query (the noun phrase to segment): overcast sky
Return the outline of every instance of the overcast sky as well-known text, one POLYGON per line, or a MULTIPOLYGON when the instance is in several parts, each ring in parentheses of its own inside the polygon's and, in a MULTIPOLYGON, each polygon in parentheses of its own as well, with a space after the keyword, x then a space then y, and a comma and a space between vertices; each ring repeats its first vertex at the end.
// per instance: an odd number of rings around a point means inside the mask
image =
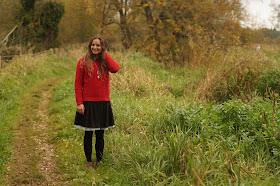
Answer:
POLYGON ((273 17, 273 9, 271 6, 272 3, 274 3, 278 5, 280 4, 280 0, 243 0, 245 7, 249 14, 247 18, 248 19, 245 24, 246 25, 252 27, 256 27, 254 28, 261 27, 274 28, 273 17))

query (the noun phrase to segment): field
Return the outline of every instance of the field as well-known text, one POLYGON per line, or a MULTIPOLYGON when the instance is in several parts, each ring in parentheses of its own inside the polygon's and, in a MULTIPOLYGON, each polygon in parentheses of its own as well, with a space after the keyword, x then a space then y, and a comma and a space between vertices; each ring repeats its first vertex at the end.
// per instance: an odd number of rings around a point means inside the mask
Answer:
POLYGON ((142 54, 134 51, 109 53, 120 64, 121 70, 116 74, 111 74, 111 100, 116 123, 116 127, 105 132, 105 145, 104 160, 98 169, 87 169, 83 149, 83 131, 76 129, 73 124, 75 112, 74 82, 76 62, 84 51, 79 47, 74 45, 73 49, 63 50, 56 54, 50 52, 37 56, 25 56, 18 58, 1 70, 0 77, 0 131, 0 184, 56 184, 79 185, 243 185, 275 185, 279 183, 280 133, 279 93, 280 87, 279 48, 267 46, 260 52, 247 48, 232 48, 225 52, 212 51, 211 58, 200 57, 196 64, 187 64, 183 66, 175 66, 154 61, 142 54), (46 165, 46 153, 38 144, 44 144, 54 152, 48 160, 56 166, 46 165), (50 171, 42 171, 43 167, 48 167, 50 171), (17 144, 27 144, 25 148, 17 144))

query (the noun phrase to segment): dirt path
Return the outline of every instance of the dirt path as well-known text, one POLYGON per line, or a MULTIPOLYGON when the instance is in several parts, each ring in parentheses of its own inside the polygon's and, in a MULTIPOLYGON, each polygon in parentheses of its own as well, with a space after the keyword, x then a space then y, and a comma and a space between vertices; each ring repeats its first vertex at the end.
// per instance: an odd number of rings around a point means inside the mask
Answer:
POLYGON ((56 167, 54 147, 49 141, 48 128, 48 105, 55 87, 55 85, 62 79, 51 79, 38 84, 22 97, 20 105, 22 109, 20 118, 15 129, 14 146, 13 153, 11 157, 11 160, 8 164, 7 185, 63 185, 62 179, 62 175, 59 174, 56 167))

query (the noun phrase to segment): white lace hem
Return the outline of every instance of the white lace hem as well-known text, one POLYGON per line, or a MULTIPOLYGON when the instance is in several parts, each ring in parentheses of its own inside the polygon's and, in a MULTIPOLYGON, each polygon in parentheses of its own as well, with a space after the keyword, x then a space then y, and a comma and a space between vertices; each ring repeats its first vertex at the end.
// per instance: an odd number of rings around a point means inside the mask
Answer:
POLYGON ((112 125, 114 126, 110 126, 105 128, 89 128, 78 125, 75 125, 76 128, 81 129, 85 131, 89 131, 102 130, 108 130, 108 128, 112 128, 116 126, 112 125))

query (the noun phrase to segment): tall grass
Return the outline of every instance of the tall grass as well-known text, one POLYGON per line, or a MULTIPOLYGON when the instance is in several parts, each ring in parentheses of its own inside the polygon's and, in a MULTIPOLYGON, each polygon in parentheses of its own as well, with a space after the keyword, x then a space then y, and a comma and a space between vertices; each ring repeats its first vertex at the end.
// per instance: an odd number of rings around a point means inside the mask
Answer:
MULTIPOLYGON (((269 99, 254 96, 248 104, 236 99, 226 101, 220 104, 193 104, 190 100, 208 100, 207 95, 216 88, 201 89, 206 79, 210 77, 206 72, 217 73, 215 80, 220 77, 243 57, 251 64, 246 64, 250 69, 255 67, 254 59, 258 59, 258 65, 266 68, 259 69, 257 73, 261 73, 268 68, 264 63, 271 61, 266 56, 260 57, 253 57, 248 53, 235 48, 236 51, 230 51, 224 56, 220 55, 221 62, 230 58, 228 63, 221 67, 215 67, 215 69, 225 69, 218 72, 208 67, 204 68, 195 67, 176 69, 154 62, 140 53, 130 52, 125 54, 113 52, 112 57, 121 64, 121 70, 116 74, 111 74, 111 100, 116 123, 116 127, 105 132, 105 142, 104 163, 96 170, 85 170, 85 159, 82 148, 83 132, 77 129, 73 125, 75 109, 73 83, 74 85, 74 74, 70 77, 56 89, 50 109, 52 121, 52 141, 56 144, 61 174, 69 175, 63 178, 73 185, 79 184, 140 185, 225 185, 242 183, 248 185, 276 184, 279 180, 279 146, 277 141, 279 132, 279 115, 274 109, 278 107, 279 98, 275 95, 275 103, 269 99), (194 97, 195 90, 200 97, 194 97)), ((247 75, 249 70, 241 68, 235 71, 247 75)), ((208 87, 217 87, 216 83, 208 87)), ((229 76, 234 76, 233 71, 229 76)))
POLYGON ((205 64, 207 68, 206 72, 196 91, 196 101, 202 102, 209 101, 216 101, 221 102, 230 99, 233 97, 240 99, 244 101, 250 101, 254 97, 254 93, 258 85, 258 80, 260 76, 271 69, 276 68, 280 65, 271 57, 268 57, 267 53, 262 51, 258 52, 254 50, 235 47, 229 49, 226 51, 216 51, 215 54, 216 57, 212 57, 210 64, 205 64))
POLYGON ((279 156, 280 152, 279 137, 279 115, 276 110, 279 106, 279 96, 272 93, 278 91, 278 86, 271 82, 279 77, 271 73, 271 68, 278 69, 277 58, 277 53, 267 47, 268 54, 264 52, 258 53, 250 49, 238 48, 233 48, 227 51, 207 49, 208 53, 202 52, 205 56, 196 55, 198 64, 174 67, 154 61, 139 53, 131 51, 125 54, 120 52, 110 53, 115 60, 120 63, 121 69, 117 74, 111 74, 111 99, 116 125, 115 129, 109 129, 105 134, 105 145, 104 160, 99 169, 95 170, 86 170, 83 148, 83 131, 76 129, 73 124, 76 106, 74 95, 74 81, 75 69, 78 58, 83 55, 84 49, 78 46, 54 54, 48 53, 34 57, 22 56, 2 70, 0 76, 0 132, 0 175, 3 175, 3 169, 12 149, 13 124, 19 114, 19 108, 18 101, 23 93, 39 82, 54 76, 61 76, 68 75, 64 82, 56 88, 49 108, 50 122, 50 142, 55 144, 59 171, 68 185, 90 185, 95 184, 128 185, 226 185, 238 183, 255 185, 272 184, 279 182, 279 156), (266 99, 257 95, 268 95, 266 99), (211 53, 211 58, 206 57, 211 53))

